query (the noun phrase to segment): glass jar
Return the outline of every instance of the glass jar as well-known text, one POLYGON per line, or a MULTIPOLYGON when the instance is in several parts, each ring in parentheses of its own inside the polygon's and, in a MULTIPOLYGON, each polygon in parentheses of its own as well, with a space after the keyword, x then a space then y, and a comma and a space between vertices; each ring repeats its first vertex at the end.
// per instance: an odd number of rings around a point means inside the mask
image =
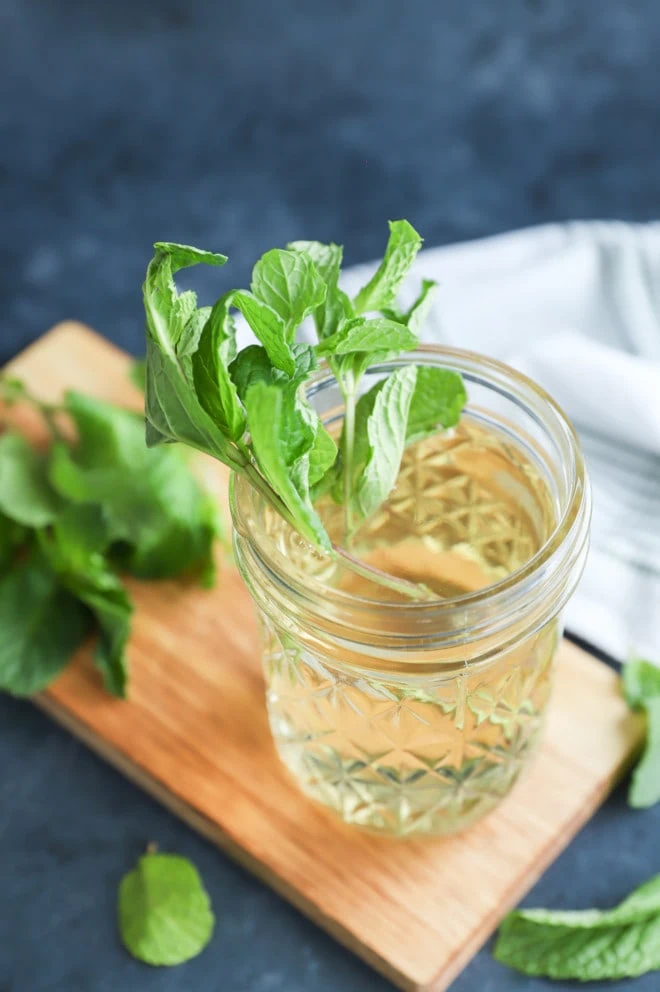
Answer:
MULTIPOLYGON (((346 822, 389 835, 439 834, 459 831, 489 811, 507 794, 537 747, 550 692, 553 661, 562 632, 561 613, 583 570, 588 545, 590 490, 577 436, 562 411, 542 389, 509 367, 471 352, 424 346, 416 352, 371 368, 362 380, 363 391, 401 364, 432 365, 458 370, 464 377, 469 400, 458 427, 407 452, 393 499, 370 532, 370 546, 386 556, 399 547, 398 575, 418 580, 444 562, 442 597, 424 603, 395 597, 377 585, 359 580, 326 554, 312 548, 274 512, 242 476, 232 479, 231 496, 236 562, 256 604, 263 638, 267 704, 274 741, 282 760, 304 792, 336 811, 346 822)), ((326 368, 308 383, 308 396, 330 430, 341 426, 342 409, 337 383, 326 368)))

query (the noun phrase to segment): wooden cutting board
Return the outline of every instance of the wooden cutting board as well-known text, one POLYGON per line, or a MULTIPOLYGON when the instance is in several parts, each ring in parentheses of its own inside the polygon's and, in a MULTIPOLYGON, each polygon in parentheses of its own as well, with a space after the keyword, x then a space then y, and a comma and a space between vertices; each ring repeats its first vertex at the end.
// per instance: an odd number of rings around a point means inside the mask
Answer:
MULTIPOLYGON (((520 899, 602 802, 641 744, 641 725, 622 702, 614 672, 567 642, 562 645, 545 741, 533 768, 496 811, 461 837, 429 841, 386 841, 347 827, 298 792, 279 763, 271 743, 264 706, 257 633, 250 598, 235 569, 226 566, 213 592, 172 583, 130 584, 138 608, 130 647, 131 701, 121 702, 103 693, 86 648, 37 705, 201 833, 212 840, 403 989, 443 992, 493 931, 503 914, 520 899)), ((129 357, 80 324, 60 324, 7 367, 42 398, 55 401, 66 387, 74 387, 104 399, 139 408, 140 397, 127 378, 129 357)), ((227 486, 224 470, 207 461, 203 470, 221 495, 227 486)), ((23 417, 23 427, 35 433, 36 421, 23 417)))

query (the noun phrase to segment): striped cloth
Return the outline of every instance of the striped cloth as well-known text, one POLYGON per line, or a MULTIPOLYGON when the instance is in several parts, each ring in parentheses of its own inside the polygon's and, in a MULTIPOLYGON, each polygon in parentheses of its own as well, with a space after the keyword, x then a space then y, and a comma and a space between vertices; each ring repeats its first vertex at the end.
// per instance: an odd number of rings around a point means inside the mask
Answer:
MULTIPOLYGON (((401 299, 414 297, 421 277, 434 278, 442 285, 423 338, 469 348, 508 361, 541 383, 564 407, 581 435, 593 485, 594 509, 591 552, 583 579, 567 611, 567 628, 620 660, 637 653, 660 663, 660 223, 636 225, 613 222, 574 222, 529 229, 474 242, 422 251, 401 299)), ((372 264, 348 270, 344 288, 353 293, 371 275, 372 264)))

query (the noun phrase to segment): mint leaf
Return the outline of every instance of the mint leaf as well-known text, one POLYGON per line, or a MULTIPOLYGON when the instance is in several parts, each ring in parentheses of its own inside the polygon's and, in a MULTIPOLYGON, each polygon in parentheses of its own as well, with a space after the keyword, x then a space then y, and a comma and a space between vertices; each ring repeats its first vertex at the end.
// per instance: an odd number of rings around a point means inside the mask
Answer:
POLYGON ((254 295, 272 308, 285 324, 287 341, 292 342, 298 325, 324 301, 326 294, 326 283, 317 270, 310 256, 306 253, 295 250, 274 249, 265 253, 253 268, 251 288, 254 295))
POLYGON ((642 886, 615 909, 608 911, 571 911, 521 910, 508 915, 502 923, 494 953, 497 960, 525 974, 566 980, 575 979, 582 981, 609 980, 637 976, 660 967, 660 876, 642 886))
POLYGON ((137 959, 153 966, 170 966, 180 964, 197 956, 208 944, 212 936, 215 922, 209 899, 197 870, 187 859, 174 855, 153 853, 142 856, 134 870, 125 875, 120 884, 118 899, 118 921, 122 942, 130 954, 137 959))
POLYGON ((629 706, 635 709, 642 707, 652 696, 660 696, 660 669, 647 661, 638 659, 632 659, 623 666, 622 673, 622 683, 624 694, 629 706))
POLYGON ((405 444, 407 420, 415 386, 417 371, 415 366, 407 366, 396 370, 388 376, 375 398, 373 409, 367 420, 366 428, 370 448, 365 467, 357 481, 355 495, 356 505, 362 517, 367 517, 378 507, 391 491, 396 481, 405 444))
POLYGON ((314 319, 319 339, 327 337, 336 330, 341 320, 356 315, 353 307, 345 293, 338 288, 343 252, 343 247, 333 243, 325 244, 314 241, 295 241, 286 246, 292 250, 304 252, 312 259, 317 271, 325 283, 326 287, 325 300, 314 310, 314 319))
POLYGON ((257 382, 248 390, 245 401, 252 444, 259 467, 265 478, 282 500, 303 535, 315 543, 329 549, 330 543, 324 528, 311 502, 309 492, 309 452, 315 441, 315 432, 298 408, 295 393, 287 386, 257 382))
POLYGON ((26 439, 17 433, 8 432, 0 437, 0 511, 17 523, 30 527, 41 527, 51 523, 57 512, 58 502, 48 483, 44 467, 44 460, 30 445, 26 439))
POLYGON ((316 433, 313 445, 309 453, 309 486, 313 487, 323 478, 335 462, 338 450, 335 441, 317 417, 316 433))
POLYGON ((354 301, 357 314, 369 311, 381 310, 392 306, 395 302, 397 294, 422 244, 422 239, 412 226, 405 220, 389 221, 390 235, 383 260, 373 277, 360 291, 354 301))
POLYGON ((143 288, 143 296, 147 328, 147 369, 145 399, 148 444, 154 445, 169 441, 180 441, 213 455, 232 467, 237 463, 236 451, 200 403, 193 388, 190 352, 192 334, 183 334, 196 308, 195 294, 178 294, 172 275, 181 267, 202 262, 217 265, 223 265, 227 257, 171 243, 156 243, 156 255, 149 264, 143 288), (183 337, 182 354, 178 349, 183 337))
POLYGON ((219 426, 234 440, 240 439, 245 429, 245 415, 237 394, 236 387, 229 374, 229 365, 235 354, 235 329, 229 311, 229 304, 232 294, 227 294, 215 304, 203 326, 197 348, 192 357, 194 383, 200 403, 219 426))
POLYGON ((413 348, 417 343, 417 336, 404 325, 385 318, 366 319, 362 316, 345 321, 334 334, 324 339, 317 347, 317 353, 321 355, 343 355, 356 352, 381 353, 398 353, 413 348))
POLYGON ((645 747, 642 756, 633 773, 628 798, 631 807, 641 809, 648 808, 660 801, 660 694, 648 698, 644 704, 647 721, 647 727, 645 747))
POLYGON ((296 343, 291 348, 294 364, 294 374, 290 377, 272 364, 265 349, 257 345, 251 345, 243 349, 232 363, 229 370, 238 392, 239 398, 243 401, 249 388, 256 382, 291 384, 296 388, 304 382, 317 367, 315 351, 311 345, 296 343))
POLYGON ((415 387, 410 406, 406 428, 406 446, 436 433, 439 427, 447 429, 457 424, 467 399, 464 383, 460 374, 447 369, 430 366, 418 366, 415 387))
POLYGON ((273 365, 280 369, 291 377, 295 370, 295 364, 289 343, 287 339, 287 329, 284 321, 275 310, 262 300, 246 291, 234 291, 232 295, 232 302, 241 312, 252 330, 265 349, 273 365))
POLYGON ((65 667, 71 655, 81 644, 89 629, 89 615, 82 605, 60 583, 42 554, 35 552, 27 559, 20 562, 0 580, 0 684, 0 690, 18 696, 30 696, 43 690, 65 667))
POLYGON ((122 567, 141 578, 163 578, 193 569, 210 576, 213 565, 213 543, 218 527, 218 516, 212 501, 193 476, 182 451, 171 447, 145 448, 142 419, 130 412, 74 392, 67 394, 65 405, 77 428, 80 442, 72 449, 60 442, 53 446, 50 464, 50 479, 58 494, 75 503, 101 505, 107 522, 109 542, 123 542, 117 553, 122 567))
POLYGON ((430 311, 438 287, 436 281, 424 279, 422 282, 422 288, 418 297, 404 316, 403 320, 412 332, 419 336, 430 311))
POLYGON ((645 747, 641 758, 633 772, 628 797, 629 805, 635 808, 647 808, 660 801, 660 670, 647 661, 636 659, 628 662, 623 666, 622 677, 623 692, 630 707, 634 709, 644 709, 646 716, 647 726, 645 747))
POLYGON ((103 676, 106 690, 120 697, 125 698, 128 678, 128 668, 125 650, 130 632, 133 607, 127 592, 101 552, 105 549, 108 539, 107 523, 100 507, 89 505, 68 507, 55 523, 51 534, 41 536, 42 547, 61 585, 79 600, 92 614, 99 631, 99 639, 95 650, 94 659, 103 676))

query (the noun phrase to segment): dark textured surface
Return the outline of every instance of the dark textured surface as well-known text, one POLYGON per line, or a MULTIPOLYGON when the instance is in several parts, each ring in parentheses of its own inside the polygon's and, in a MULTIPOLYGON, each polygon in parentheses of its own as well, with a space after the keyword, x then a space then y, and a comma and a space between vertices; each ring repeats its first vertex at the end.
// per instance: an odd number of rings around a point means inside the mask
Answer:
MULTIPOLYGON (((7 358, 60 318, 79 317, 136 353, 142 348, 139 285, 154 238, 182 240, 230 253, 233 284, 244 279, 257 252, 295 236, 345 240, 348 261, 365 260, 380 251, 387 217, 408 216, 434 245, 552 219, 595 216, 646 219, 656 216, 660 193, 658 166, 660 11, 655 0, 497 0, 414 0, 348 0, 221 3, 217 0, 52 0, 5 0, 0 6, 0 179, 2 199, 0 358, 7 358)), ((0 698, 0 992, 346 992, 376 992, 390 987, 257 882, 163 811, 28 705, 0 698), (117 942, 113 913, 117 882, 150 840, 194 858, 211 892, 219 920, 215 940, 199 960, 172 971, 151 970, 129 960, 117 942)), ((548 872, 527 901, 555 906, 610 905, 659 867, 660 810, 633 814, 617 794, 548 872)), ((545 983, 520 978, 494 964, 486 949, 453 986, 453 992, 542 991, 545 983)), ((615 986, 640 992, 658 990, 658 975, 615 986)))

